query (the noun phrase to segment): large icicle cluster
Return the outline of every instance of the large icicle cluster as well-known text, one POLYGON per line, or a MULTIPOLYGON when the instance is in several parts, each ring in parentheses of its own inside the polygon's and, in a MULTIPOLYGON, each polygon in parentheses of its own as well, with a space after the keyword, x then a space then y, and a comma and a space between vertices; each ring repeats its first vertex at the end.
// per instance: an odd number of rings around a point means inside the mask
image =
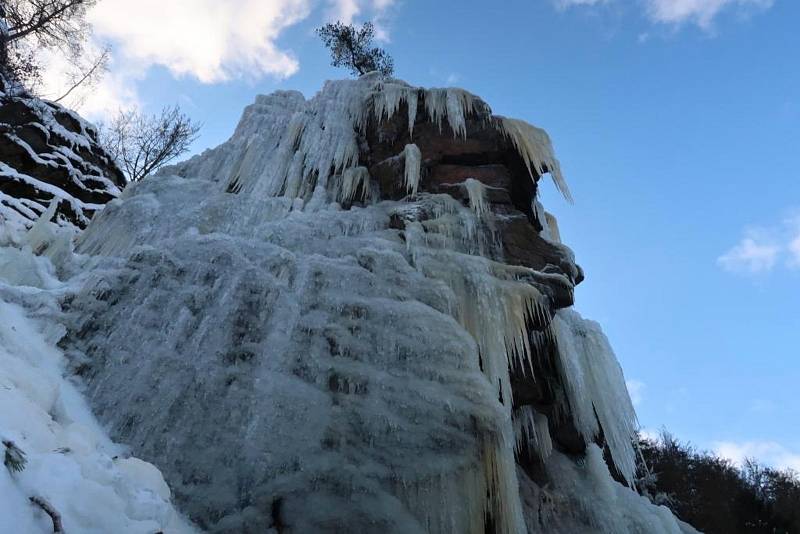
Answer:
POLYGON ((637 428, 636 415, 626 388, 622 371, 606 338, 597 323, 583 319, 574 311, 561 310, 557 313, 554 322, 563 375, 566 383, 573 414, 577 421, 577 427, 587 441, 592 443, 602 430, 616 466, 629 484, 633 484, 636 460, 631 445, 631 437, 637 428))
MULTIPOLYGON (((359 133, 365 130, 370 120, 390 120, 405 105, 408 111, 407 121, 410 135, 417 120, 419 103, 424 102, 425 117, 441 129, 445 121, 454 136, 464 138, 467 134, 467 118, 486 105, 475 96, 461 89, 425 89, 410 86, 399 80, 387 79, 373 72, 357 80, 329 82, 315 98, 307 104, 300 93, 289 91, 258 97, 255 103, 247 108, 233 137, 228 142, 181 167, 181 173, 224 182, 229 191, 241 191, 261 196, 309 197, 317 185, 327 188, 329 178, 358 165, 359 151, 359 133)), ((565 197, 571 198, 547 133, 522 121, 497 116, 494 120, 497 128, 510 138, 527 165, 532 178, 549 172, 565 197)))
POLYGON ((617 363, 598 329, 571 312, 556 311, 547 284, 572 287, 578 269, 561 246, 541 239, 567 267, 507 264, 497 226, 521 220, 532 235, 536 231, 523 212, 495 216, 492 197, 500 190, 468 175, 448 186, 453 194, 425 190, 427 157, 423 136, 437 131, 461 144, 478 122, 509 144, 526 171, 524 191, 533 191, 541 173, 550 172, 563 194, 569 196, 546 134, 524 123, 492 117, 479 99, 460 89, 423 89, 372 74, 353 81, 329 82, 310 102, 294 91, 256 98, 228 142, 131 187, 104 209, 77 239, 78 256, 64 251, 61 266, 78 260, 81 270, 63 269, 60 275, 80 290, 65 299, 66 353, 97 416, 115 438, 161 469, 182 510, 202 528, 214 532, 280 531, 295 532, 466 533, 581 532, 530 517, 542 507, 543 489, 529 480, 517 457, 524 453, 536 458, 551 477, 566 477, 552 487, 563 507, 554 513, 579 518, 583 525, 614 525, 614 532, 645 532, 653 511, 640 501, 632 517, 618 509, 637 495, 612 480, 593 447, 603 435, 617 470, 630 480, 634 417, 617 363), (585 445, 587 468, 576 465, 559 451, 554 415, 527 404, 516 407, 520 377, 566 389, 559 415, 573 422, 585 445), (368 134, 406 109, 408 138, 378 163, 369 159, 368 134), (381 197, 386 178, 369 173, 384 164, 396 170, 398 197, 381 197), (613 519, 586 504, 594 494, 609 496, 613 519), (556 350, 556 376, 544 375, 550 349, 556 350))

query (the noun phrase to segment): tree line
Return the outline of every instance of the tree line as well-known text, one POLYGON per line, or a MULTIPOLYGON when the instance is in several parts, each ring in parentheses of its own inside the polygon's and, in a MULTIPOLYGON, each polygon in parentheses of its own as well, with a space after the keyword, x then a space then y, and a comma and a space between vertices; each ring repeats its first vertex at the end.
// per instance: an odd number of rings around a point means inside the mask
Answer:
POLYGON ((663 431, 657 440, 639 434, 637 445, 640 453, 638 490, 657 504, 666 505, 680 518, 706 534, 800 534, 800 476, 790 469, 778 469, 761 465, 753 459, 746 459, 740 467, 714 453, 698 450, 689 444, 681 442, 668 432, 663 431))

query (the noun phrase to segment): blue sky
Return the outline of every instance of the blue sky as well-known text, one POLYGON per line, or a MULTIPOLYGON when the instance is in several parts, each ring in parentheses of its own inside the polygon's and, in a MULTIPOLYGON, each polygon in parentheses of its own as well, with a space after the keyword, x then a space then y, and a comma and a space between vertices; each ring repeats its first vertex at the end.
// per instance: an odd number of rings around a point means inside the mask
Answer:
POLYGON ((588 277, 577 291, 577 309, 603 325, 630 381, 643 428, 666 427, 681 438, 736 459, 749 454, 776 465, 800 467, 800 405, 796 393, 800 380, 800 313, 800 183, 797 162, 800 145, 800 3, 793 0, 507 0, 502 2, 395 0, 196 0, 190 10, 178 2, 102 0, 91 16, 99 39, 114 44, 112 71, 83 111, 96 119, 118 106, 138 105, 149 111, 174 102, 205 125, 195 151, 220 144, 232 133, 243 108, 258 94, 292 87, 311 97, 325 80, 348 74, 328 66, 328 55, 313 34, 313 28, 328 19, 375 20, 388 51, 394 56, 397 76, 420 86, 461 86, 483 97, 497 113, 522 118, 549 131, 577 203, 568 206, 548 183, 544 188, 544 204, 558 216, 563 239, 573 248, 588 277), (139 22, 147 9, 166 11, 157 21, 139 22))

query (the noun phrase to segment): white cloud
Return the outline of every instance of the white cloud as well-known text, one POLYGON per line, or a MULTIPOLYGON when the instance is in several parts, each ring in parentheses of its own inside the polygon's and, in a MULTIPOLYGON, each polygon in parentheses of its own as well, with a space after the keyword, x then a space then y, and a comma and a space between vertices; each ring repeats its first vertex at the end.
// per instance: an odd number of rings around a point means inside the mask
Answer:
POLYGON ((286 77, 297 71, 299 62, 288 52, 280 49, 275 41, 283 30, 307 17, 310 11, 310 0, 191 0, 136 0, 101 0, 90 12, 88 17, 98 38, 111 41, 118 59, 123 63, 144 69, 152 65, 163 65, 176 76, 190 75, 205 83, 213 83, 244 75, 256 77, 267 75, 286 77))
MULTIPOLYGON (((327 17, 349 23, 363 15, 370 15, 375 25, 376 39, 385 41, 389 40, 387 16, 395 0, 203 0, 99 0, 87 16, 95 31, 88 48, 100 49, 103 42, 112 45, 112 57, 109 71, 97 86, 91 88, 91 99, 79 90, 64 102, 94 120, 102 119, 117 111, 138 105, 137 84, 152 66, 163 66, 176 77, 189 76, 203 83, 215 83, 238 78, 257 79, 266 76, 285 78, 297 72, 299 65, 297 58, 277 42, 283 31, 307 18, 315 7, 328 5, 327 17)), ((66 73, 69 66, 63 59, 53 56, 46 62, 44 95, 55 98, 68 86, 66 73)))
POLYGON ((608 2, 608 0, 554 0, 557 7, 562 8, 566 8, 574 6, 590 6, 608 2))
POLYGON ((350 24, 362 14, 367 13, 371 16, 371 22, 373 22, 376 40, 386 42, 390 40, 387 21, 387 15, 397 0, 329 0, 330 6, 325 17, 330 21, 340 21, 346 24, 350 24))
POLYGON ((783 219, 782 223, 766 227, 750 228, 746 230, 743 237, 739 243, 717 259, 718 265, 727 271, 748 274, 756 274, 769 272, 781 263, 790 269, 800 269, 800 210, 788 211, 791 215, 783 219))
POLYGON ((648 17, 657 22, 671 24, 693 23, 705 29, 710 28, 713 20, 720 12, 727 8, 752 9, 766 9, 772 6, 775 0, 646 0, 646 12, 648 17))
MULTIPOLYGON (((119 69, 113 57, 110 59, 109 70, 96 84, 89 86, 78 86, 69 93, 64 95, 74 82, 69 72, 74 72, 74 67, 62 54, 41 49, 38 57, 44 67, 41 87, 37 90, 44 98, 55 99, 65 96, 60 103, 72 109, 78 110, 87 118, 91 120, 101 119, 121 109, 129 109, 138 105, 139 101, 135 87, 135 81, 143 75, 140 71, 127 71, 119 69)), ((86 45, 85 55, 90 58, 98 57, 102 50, 99 44, 94 40, 90 40, 86 45)))
POLYGON ((362 1, 358 0, 334 0, 330 3, 332 4, 328 14, 328 19, 334 21, 340 21, 346 24, 351 24, 357 15, 358 16, 362 10, 362 1))
POLYGON ((632 402, 634 406, 638 406, 642 402, 644 393, 646 386, 644 382, 637 380, 627 380, 626 385, 632 402))
POLYGON ((789 243, 788 248, 790 255, 789 266, 793 268, 800 268, 800 233, 798 233, 796 237, 789 243))
POLYGON ((723 11, 727 9, 737 9, 741 14, 749 11, 768 9, 774 4, 774 0, 619 0, 552 0, 558 9, 563 9, 575 6, 594 6, 613 2, 642 4, 647 17, 653 22, 672 25, 695 24, 705 30, 709 30, 715 18, 723 11))
POLYGON ((738 442, 723 441, 712 444, 715 453, 722 457, 730 460, 741 467, 743 461, 747 458, 753 458, 762 463, 782 469, 788 468, 800 472, 800 453, 791 451, 777 442, 769 441, 759 441, 738 442))
POLYGON ((740 242, 735 246, 717 259, 718 264, 726 271, 755 274, 770 271, 776 264, 781 248, 764 231, 754 230, 748 230, 740 242))

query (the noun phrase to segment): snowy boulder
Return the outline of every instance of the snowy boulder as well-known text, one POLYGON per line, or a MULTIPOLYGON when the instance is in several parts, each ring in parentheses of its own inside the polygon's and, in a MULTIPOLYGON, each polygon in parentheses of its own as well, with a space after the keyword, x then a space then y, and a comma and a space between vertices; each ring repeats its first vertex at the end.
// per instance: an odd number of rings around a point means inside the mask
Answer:
POLYGON ((96 129, 75 113, 57 104, 36 98, 22 91, 0 91, 0 227, 6 227, 0 234, 0 239, 7 239, 11 228, 29 228, 54 200, 59 205, 54 220, 58 224, 70 223, 81 228, 86 226, 94 213, 119 194, 125 183, 122 173, 98 143, 96 129))

